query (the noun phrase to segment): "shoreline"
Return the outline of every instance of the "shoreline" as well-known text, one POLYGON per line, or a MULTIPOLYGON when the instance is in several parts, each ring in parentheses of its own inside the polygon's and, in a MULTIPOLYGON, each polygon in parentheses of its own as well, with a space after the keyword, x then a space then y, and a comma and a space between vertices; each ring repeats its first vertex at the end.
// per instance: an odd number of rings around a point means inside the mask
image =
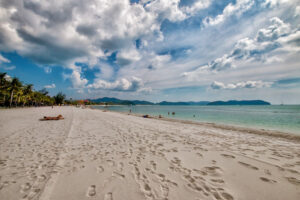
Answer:
MULTIPOLYGON (((290 140, 294 140, 300 142, 300 136, 296 133, 279 131, 277 130, 271 130, 258 128, 246 127, 235 125, 230 125, 220 124, 212 122, 204 122, 188 120, 180 119, 175 119, 163 117, 159 118, 160 117, 156 116, 149 115, 149 119, 154 119, 172 122, 176 122, 186 124, 191 124, 195 125, 204 126, 226 130, 234 131, 245 132, 250 134, 263 135, 271 137, 276 137, 290 140)), ((95 108, 92 108, 92 106, 87 106, 87 108, 106 112, 115 112, 120 114, 129 115, 140 117, 144 117, 142 116, 146 114, 133 113, 108 110, 103 110, 95 108)))
POLYGON ((0 147, 0 199, 51 200, 71 199, 76 200, 102 199, 107 200, 149 200, 160 199, 180 200, 184 199, 219 200, 250 200, 254 199, 275 200, 289 199, 296 200, 300 199, 300 140, 290 140, 279 137, 269 137, 265 135, 253 134, 235 129, 226 129, 210 124, 206 125, 175 120, 156 120, 160 118, 143 118, 139 116, 115 112, 104 112, 102 110, 67 107, 45 107, 26 109, 0 110, 0 147), (64 120, 44 121, 38 121, 43 116, 57 116, 59 114, 63 115, 64 120))

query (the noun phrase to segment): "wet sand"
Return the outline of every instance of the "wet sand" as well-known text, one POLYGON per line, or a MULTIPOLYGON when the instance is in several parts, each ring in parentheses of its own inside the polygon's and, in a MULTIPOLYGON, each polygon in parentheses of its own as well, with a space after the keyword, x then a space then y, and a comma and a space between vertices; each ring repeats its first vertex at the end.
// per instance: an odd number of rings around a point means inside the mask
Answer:
POLYGON ((137 200, 149 199, 190 200, 207 200, 260 199, 265 200, 300 199, 300 143, 298 137, 276 133, 271 131, 263 132, 249 129, 190 123, 186 122, 143 118, 138 116, 88 109, 83 109, 71 107, 57 107, 53 109, 49 108, 28 108, 22 109, 0 110, 0 199, 23 199, 60 200, 64 199, 137 200), (38 121, 45 115, 55 116, 61 113, 65 119, 57 121, 38 121))

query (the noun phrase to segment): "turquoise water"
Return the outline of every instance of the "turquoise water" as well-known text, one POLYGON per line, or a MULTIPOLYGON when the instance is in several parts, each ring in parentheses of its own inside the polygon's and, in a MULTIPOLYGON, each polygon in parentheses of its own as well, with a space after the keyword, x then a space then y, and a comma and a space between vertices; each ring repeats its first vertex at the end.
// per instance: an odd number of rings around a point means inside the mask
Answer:
MULTIPOLYGON (((220 124, 235 125, 246 127, 259 128, 271 130, 276 130, 300 134, 300 105, 280 105, 258 106, 161 106, 157 105, 151 106, 144 106, 108 106, 106 109, 113 111, 124 112, 129 112, 130 108, 133 113, 146 114, 154 116, 162 115, 163 117, 196 121, 205 122, 211 122, 220 124), (175 115, 171 115, 172 112, 175 112, 175 115), (169 111, 170 115, 167 115, 169 111)), ((104 109, 104 106, 94 106, 94 108, 100 109, 104 109)))

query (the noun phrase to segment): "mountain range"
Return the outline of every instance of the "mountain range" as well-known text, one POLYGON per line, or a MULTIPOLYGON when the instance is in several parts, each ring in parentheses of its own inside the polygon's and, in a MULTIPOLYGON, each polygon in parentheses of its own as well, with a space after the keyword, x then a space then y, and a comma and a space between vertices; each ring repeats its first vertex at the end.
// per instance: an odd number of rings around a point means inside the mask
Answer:
POLYGON ((202 101, 196 102, 192 101, 184 102, 173 102, 163 101, 158 103, 148 102, 150 101, 130 100, 123 100, 115 98, 105 97, 101 98, 95 99, 87 99, 90 101, 94 103, 104 103, 111 104, 130 105, 271 105, 270 103, 262 100, 244 100, 236 101, 238 100, 220 101, 211 101, 213 102, 207 101, 202 101))

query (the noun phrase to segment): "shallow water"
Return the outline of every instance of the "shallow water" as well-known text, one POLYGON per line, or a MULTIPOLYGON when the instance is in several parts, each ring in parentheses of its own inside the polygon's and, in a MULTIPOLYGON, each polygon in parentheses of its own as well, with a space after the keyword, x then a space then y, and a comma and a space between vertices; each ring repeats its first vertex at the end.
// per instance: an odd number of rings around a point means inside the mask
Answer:
MULTIPOLYGON (((262 129, 275 130, 300 134, 300 105, 279 105, 257 106, 161 106, 157 105, 145 106, 108 106, 106 109, 113 111, 124 112, 129 112, 130 108, 133 113, 146 114, 155 116, 162 115, 163 117, 195 121, 206 122, 211 122, 220 124, 235 125, 246 127, 258 128, 262 129), (170 114, 175 111, 175 115, 170 114)), ((100 109, 104 109, 104 106, 92 106, 95 108, 100 109)))

